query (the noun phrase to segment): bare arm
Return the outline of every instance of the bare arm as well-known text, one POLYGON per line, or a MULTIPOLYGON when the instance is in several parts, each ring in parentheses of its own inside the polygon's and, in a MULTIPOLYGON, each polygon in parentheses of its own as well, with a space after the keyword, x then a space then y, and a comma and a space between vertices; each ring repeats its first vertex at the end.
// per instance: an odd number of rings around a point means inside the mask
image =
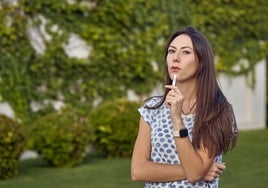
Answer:
MULTIPOLYGON (((180 155, 180 159, 185 170, 184 171, 188 181, 191 182, 196 182, 201 180, 202 179, 205 181, 212 181, 220 176, 226 168, 225 163, 214 163, 212 159, 208 157, 208 153, 206 149, 205 150, 204 148, 197 151, 193 151, 189 150, 185 151, 180 151, 180 155)), ((176 141, 177 148, 180 148, 180 150, 184 147, 187 147, 185 143, 182 144, 181 143, 185 141, 180 140, 182 141, 176 141), (180 144, 182 145, 181 146, 177 146, 180 144)))
MULTIPOLYGON (((157 163, 150 161, 151 144, 150 131, 150 126, 145 122, 142 117, 140 120, 139 130, 133 152, 131 167, 131 177, 133 181, 145 181, 158 182, 175 181, 187 179, 182 165, 176 164, 167 164, 157 163)), ((212 167, 210 169, 204 178, 205 181, 213 181, 225 168, 224 164, 213 163, 212 167)))
MULTIPOLYGON (((211 167, 213 163, 213 158, 209 158, 209 154, 207 149, 206 148, 202 148, 198 150, 195 150, 192 144, 189 139, 189 137, 184 137, 186 138, 176 138, 175 141, 177 149, 179 152, 179 157, 187 179, 190 182, 195 182, 199 181, 204 177, 205 177, 211 167)), ((177 130, 184 127, 182 126, 179 128, 173 128, 177 130)))
POLYGON ((137 181, 145 181, 158 182, 171 181, 182 180, 186 178, 183 169, 181 165, 167 164, 157 163, 150 161, 151 142, 150 137, 150 126, 145 122, 143 118, 141 118, 140 121, 138 136, 137 137, 133 152, 131 167, 131 174, 132 180, 137 181))
MULTIPOLYGON (((176 137, 175 140, 176 145, 181 164, 184 170, 186 178, 189 182, 195 182, 199 181, 204 177, 205 177, 211 167, 213 163, 214 158, 209 156, 209 152, 206 148, 202 147, 202 142, 200 149, 196 150, 193 146, 189 138, 190 137, 176 137)), ((171 89, 166 97, 166 102, 170 109, 171 117, 173 125, 173 129, 176 131, 185 128, 182 119, 181 114, 183 103, 184 97, 178 88, 175 86, 168 85, 165 87, 171 89)))

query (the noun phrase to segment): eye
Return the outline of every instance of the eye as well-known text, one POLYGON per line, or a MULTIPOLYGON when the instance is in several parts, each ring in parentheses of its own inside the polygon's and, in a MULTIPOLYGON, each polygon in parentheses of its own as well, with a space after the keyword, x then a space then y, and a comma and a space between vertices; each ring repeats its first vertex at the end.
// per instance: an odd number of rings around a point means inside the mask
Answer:
POLYGON ((191 54, 191 52, 186 50, 184 50, 183 53, 185 55, 191 54))
POLYGON ((168 53, 171 54, 175 53, 175 50, 173 49, 168 49, 168 53))

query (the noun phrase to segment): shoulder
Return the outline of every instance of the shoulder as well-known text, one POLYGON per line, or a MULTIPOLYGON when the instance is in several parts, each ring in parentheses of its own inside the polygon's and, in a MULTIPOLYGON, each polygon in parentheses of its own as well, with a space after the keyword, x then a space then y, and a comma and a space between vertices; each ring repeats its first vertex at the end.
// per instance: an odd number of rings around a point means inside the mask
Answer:
POLYGON ((157 107, 159 103, 160 104, 162 98, 161 96, 157 97, 159 96, 155 97, 152 97, 146 100, 144 103, 138 110, 142 116, 146 121, 149 121, 149 119, 153 119, 154 115, 158 113, 163 107, 165 105, 161 105, 160 107, 157 107))
POLYGON ((168 111, 168 109, 166 105, 163 102, 163 96, 155 96, 157 97, 152 97, 146 100, 143 105, 138 110, 141 116, 149 126, 151 126, 157 121, 162 118, 163 118, 163 114, 170 114, 166 112, 168 111))
POLYGON ((154 107, 155 106, 160 103, 161 99, 162 101, 163 96, 156 96, 152 97, 146 100, 144 104, 145 107, 150 108, 154 107))

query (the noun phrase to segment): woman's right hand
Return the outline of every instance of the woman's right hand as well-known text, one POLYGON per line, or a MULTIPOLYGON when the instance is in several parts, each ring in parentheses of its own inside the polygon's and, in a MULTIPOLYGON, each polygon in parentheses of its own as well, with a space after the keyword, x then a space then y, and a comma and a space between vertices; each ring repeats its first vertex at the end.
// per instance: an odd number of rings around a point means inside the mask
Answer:
POLYGON ((226 168, 225 163, 213 163, 211 167, 203 179, 205 181, 209 181, 207 182, 213 181, 221 175, 226 168))
POLYGON ((180 91, 177 87, 178 86, 167 85, 164 87, 170 89, 168 93, 167 94, 166 99, 166 103, 167 105, 170 109, 171 114, 171 118, 174 120, 175 119, 181 119, 181 111, 183 103, 184 97, 180 91))

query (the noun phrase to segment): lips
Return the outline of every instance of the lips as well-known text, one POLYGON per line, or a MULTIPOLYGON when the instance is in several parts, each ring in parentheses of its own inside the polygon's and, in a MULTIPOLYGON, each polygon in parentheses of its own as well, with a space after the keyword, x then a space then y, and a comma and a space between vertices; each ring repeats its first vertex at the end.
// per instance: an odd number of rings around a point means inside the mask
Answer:
POLYGON ((182 69, 180 69, 180 68, 176 66, 172 66, 171 69, 172 72, 177 72, 182 69))

